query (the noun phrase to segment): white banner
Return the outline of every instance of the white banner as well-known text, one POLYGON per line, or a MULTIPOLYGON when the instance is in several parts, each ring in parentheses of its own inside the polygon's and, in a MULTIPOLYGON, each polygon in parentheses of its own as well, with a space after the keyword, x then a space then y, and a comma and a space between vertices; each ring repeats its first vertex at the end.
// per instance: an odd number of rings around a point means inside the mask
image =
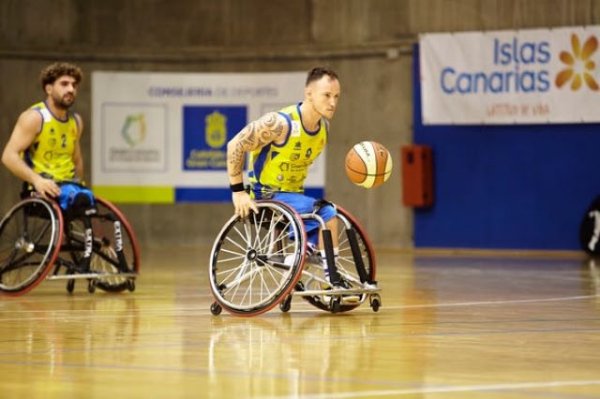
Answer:
MULTIPOLYGON (((280 73, 197 73, 93 72, 92 77, 92 176, 94 187, 105 197, 114 201, 133 202, 230 201, 230 195, 226 170, 226 143, 250 121, 269 111, 274 111, 302 100, 306 74, 302 72, 280 73)), ((307 182, 307 188, 323 189, 325 180, 325 155, 319 157, 311 169, 307 182)))
POLYGON ((599 26, 509 31, 471 32, 447 34, 425 34, 420 37, 420 71, 422 119, 424 124, 471 124, 566 123, 599 122, 600 62, 598 47, 599 26))

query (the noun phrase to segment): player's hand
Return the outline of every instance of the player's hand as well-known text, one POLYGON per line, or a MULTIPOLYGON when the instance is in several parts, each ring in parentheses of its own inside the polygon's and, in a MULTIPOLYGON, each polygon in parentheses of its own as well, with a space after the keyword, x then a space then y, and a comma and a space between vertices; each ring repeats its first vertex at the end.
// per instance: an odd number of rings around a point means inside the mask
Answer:
POLYGON ((247 217, 251 211, 258 213, 258 210, 255 203, 251 198, 249 194, 245 191, 238 192, 232 192, 232 199, 235 211, 235 214, 243 218, 247 217))
POLYGON ((57 197, 59 196, 61 191, 59 187, 53 180, 44 178, 39 175, 32 183, 35 189, 42 197, 47 199, 57 197))

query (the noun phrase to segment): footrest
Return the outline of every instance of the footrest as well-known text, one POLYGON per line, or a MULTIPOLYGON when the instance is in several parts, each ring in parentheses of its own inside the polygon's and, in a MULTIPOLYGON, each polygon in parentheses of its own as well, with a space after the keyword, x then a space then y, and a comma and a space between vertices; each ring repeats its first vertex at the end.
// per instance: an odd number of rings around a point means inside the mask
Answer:
POLYGON ((139 275, 136 273, 74 273, 76 274, 53 275, 46 277, 46 280, 60 280, 83 279, 101 279, 113 277, 121 277, 134 278, 139 275))
POLYGON ((338 289, 318 290, 296 291, 292 292, 292 295, 297 296, 319 296, 326 295, 334 297, 347 295, 352 294, 365 294, 369 295, 381 292, 381 288, 352 288, 350 289, 338 289))

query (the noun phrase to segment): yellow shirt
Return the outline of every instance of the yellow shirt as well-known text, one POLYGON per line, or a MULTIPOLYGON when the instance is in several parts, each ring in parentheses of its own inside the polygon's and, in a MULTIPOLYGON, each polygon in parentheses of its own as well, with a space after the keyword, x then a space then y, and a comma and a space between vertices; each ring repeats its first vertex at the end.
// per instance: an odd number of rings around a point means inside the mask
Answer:
POLYGON ((300 112, 300 104, 285 107, 278 112, 288 120, 289 132, 285 142, 280 145, 273 143, 255 151, 251 152, 248 175, 254 191, 266 193, 278 191, 289 192, 303 192, 309 167, 325 147, 327 141, 328 123, 322 119, 318 130, 311 132, 306 130, 302 124, 300 112))
POLYGON ((66 120, 57 119, 50 111, 44 101, 33 105, 31 108, 38 111, 42 116, 43 121, 41 130, 34 141, 25 154, 25 158, 34 171, 45 177, 50 178, 56 181, 72 180, 75 176, 75 166, 73 158, 75 147, 78 137, 78 125, 74 114, 69 112, 66 120))

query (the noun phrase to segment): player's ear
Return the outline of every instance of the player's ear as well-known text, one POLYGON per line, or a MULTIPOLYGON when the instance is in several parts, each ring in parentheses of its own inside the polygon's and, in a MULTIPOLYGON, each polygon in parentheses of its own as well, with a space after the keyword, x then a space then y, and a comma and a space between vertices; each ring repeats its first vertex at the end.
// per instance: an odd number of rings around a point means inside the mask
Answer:
POLYGON ((312 89, 311 85, 309 85, 304 88, 304 90, 305 98, 310 101, 312 101, 312 89))
POLYGON ((45 92, 48 96, 50 94, 52 86, 50 83, 47 83, 44 87, 45 92))

